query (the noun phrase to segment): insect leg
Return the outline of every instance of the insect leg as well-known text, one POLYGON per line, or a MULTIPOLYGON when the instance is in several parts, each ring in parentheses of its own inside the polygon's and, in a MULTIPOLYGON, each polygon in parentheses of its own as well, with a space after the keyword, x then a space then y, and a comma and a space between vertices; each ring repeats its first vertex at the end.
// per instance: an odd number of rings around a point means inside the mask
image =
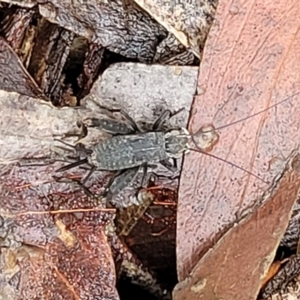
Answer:
POLYGON ((164 111, 156 121, 153 126, 152 128, 153 130, 154 131, 160 128, 160 126, 167 120, 165 119, 169 119, 179 113, 185 109, 183 108, 179 110, 174 113, 173 113, 169 110, 168 109, 164 111))
POLYGON ((83 186, 85 184, 90 177, 94 172, 96 169, 95 165, 94 167, 93 165, 92 167, 88 174, 84 179, 82 182, 83 186))
POLYGON ((23 158, 18 161, 18 165, 21 167, 43 166, 45 166, 53 164, 60 161, 61 162, 67 162, 74 161, 74 159, 78 160, 78 157, 74 158, 67 156, 64 158, 60 158, 61 156, 57 149, 61 149, 64 151, 68 151, 70 152, 75 150, 77 154, 82 152, 88 155, 90 150, 86 149, 81 149, 79 144, 75 146, 73 146, 69 144, 59 140, 53 139, 60 142, 71 148, 73 148, 72 150, 65 147, 57 146, 53 147, 52 149, 53 153, 48 156, 43 157, 23 158))
POLYGON ((120 192, 125 188, 134 180, 137 175, 140 168, 141 167, 135 167, 117 173, 111 180, 109 183, 107 188, 104 194, 104 196, 110 198, 114 195, 118 194, 120 192))
POLYGON ((62 161, 64 160, 59 160, 54 158, 48 157, 42 157, 38 158, 25 158, 21 159, 18 161, 18 165, 21 167, 26 167, 41 166, 45 166, 53 164, 58 161, 62 161))
POLYGON ((54 140, 67 146, 68 147, 72 148, 70 149, 68 149, 60 146, 56 146, 56 147, 67 151, 76 150, 74 151, 78 154, 80 154, 82 153, 86 155, 90 155, 92 154, 92 150, 86 149, 83 144, 79 143, 75 145, 75 146, 68 143, 64 141, 58 139, 54 139, 54 140))
POLYGON ((121 110, 110 110, 113 112, 118 112, 120 113, 128 120, 134 131, 135 132, 139 132, 140 130, 137 125, 136 123, 125 111, 121 110))
MULTIPOLYGON (((98 104, 95 104, 100 108, 106 110, 112 113, 113 113, 117 112, 123 115, 127 120, 129 122, 131 126, 133 131, 130 132, 140 132, 140 130, 137 125, 135 121, 124 111, 121 109, 111 109, 98 104)), ((96 119, 93 119, 95 123, 97 122, 96 119)), ((124 134, 129 133, 127 132, 125 133, 121 133, 119 134, 124 134)))
POLYGON ((177 169, 177 160, 175 158, 171 159, 173 160, 173 164, 167 159, 160 161, 160 165, 161 164, 166 168, 172 172, 175 172, 177 169))
POLYGON ((155 122, 152 128, 153 130, 154 131, 158 129, 165 121, 166 119, 171 117, 172 114, 170 110, 165 110, 155 122))
POLYGON ((64 183, 71 183, 75 184, 89 197, 96 200, 97 201, 103 202, 104 205, 106 201, 103 201, 103 198, 100 198, 89 190, 86 186, 79 181, 74 179, 67 179, 61 178, 54 176, 53 175, 53 179, 57 182, 64 183))
POLYGON ((58 169, 58 170, 55 171, 57 172, 61 172, 71 169, 80 165, 88 163, 88 159, 86 158, 79 160, 73 163, 67 165, 58 169))

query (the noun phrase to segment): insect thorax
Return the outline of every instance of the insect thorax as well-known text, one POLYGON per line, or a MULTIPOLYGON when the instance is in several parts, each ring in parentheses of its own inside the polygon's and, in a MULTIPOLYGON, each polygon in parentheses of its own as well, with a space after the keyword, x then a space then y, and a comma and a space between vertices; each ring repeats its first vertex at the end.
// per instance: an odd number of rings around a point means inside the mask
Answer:
POLYGON ((188 131, 184 128, 180 130, 172 130, 168 132, 165 136, 166 150, 168 154, 169 157, 178 158, 180 158, 183 152, 187 150, 188 150, 188 144, 190 139, 190 135, 188 131))
POLYGON ((168 158, 169 157, 165 146, 165 132, 147 132, 145 133, 141 133, 126 135, 115 136, 109 139, 102 141, 94 146, 93 153, 88 161, 99 169, 106 170, 112 170, 112 171, 132 168, 140 165, 144 163, 157 163, 168 158))

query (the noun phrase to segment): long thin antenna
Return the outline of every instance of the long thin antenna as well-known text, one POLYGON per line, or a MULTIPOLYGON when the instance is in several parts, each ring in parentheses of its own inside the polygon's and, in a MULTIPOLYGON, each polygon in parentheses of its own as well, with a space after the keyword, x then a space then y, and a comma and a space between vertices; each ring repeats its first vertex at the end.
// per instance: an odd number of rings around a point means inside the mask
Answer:
MULTIPOLYGON (((233 122, 229 124, 224 125, 214 129, 214 130, 218 130, 223 129, 236 124, 244 121, 248 119, 258 115, 264 112, 269 110, 274 107, 275 107, 280 104, 287 101, 295 96, 300 94, 300 91, 297 92, 286 98, 266 108, 253 114, 239 120, 233 122)), ((204 131, 205 134, 207 132, 205 131, 204 131)), ((211 131, 206 131, 208 132, 210 132, 211 131)))
MULTIPOLYGON (((270 184, 270 182, 264 180, 259 176, 239 166, 234 163, 222 158, 212 154, 204 151, 200 149, 190 148, 188 148, 188 150, 204 154, 205 155, 212 157, 233 167, 234 167, 252 176, 253 176, 259 180, 266 184, 270 184)), ((192 138, 192 140, 195 146, 197 147, 197 143, 196 145, 193 135, 192 138)))
MULTIPOLYGON (((286 98, 264 109, 246 117, 238 120, 229 124, 224 125, 216 128, 214 130, 218 130, 223 129, 241 122, 258 115, 266 111, 267 111, 276 106, 287 101, 295 96, 300 94, 300 91, 298 91, 286 98)), ((189 150, 200 153, 204 154, 211 157, 228 164, 254 177, 267 184, 269 184, 270 183, 264 180, 259 176, 237 165, 236 164, 214 155, 204 151, 200 149, 188 148, 189 150)), ((197 147, 197 145, 195 142, 193 135, 192 134, 192 139, 195 146, 197 147)), ((207 133, 213 131, 211 130, 207 130, 209 131, 203 131, 203 133, 207 133)))
POLYGON ((262 178, 255 174, 237 165, 236 164, 219 157, 209 153, 203 151, 199 149, 189 148, 187 148, 191 151, 192 151, 204 154, 216 159, 234 167, 252 176, 253 176, 266 184, 270 184, 270 183, 262 179, 262 178))

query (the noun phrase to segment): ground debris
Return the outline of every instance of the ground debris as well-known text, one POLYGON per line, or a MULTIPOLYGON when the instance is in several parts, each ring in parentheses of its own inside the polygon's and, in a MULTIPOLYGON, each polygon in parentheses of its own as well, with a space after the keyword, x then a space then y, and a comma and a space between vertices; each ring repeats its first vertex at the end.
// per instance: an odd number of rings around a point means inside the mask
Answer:
POLYGON ((213 299, 216 294, 223 299, 256 299, 263 279, 267 273, 276 253, 277 247, 288 225, 288 220, 298 196, 300 180, 300 170, 299 166, 300 156, 298 150, 294 150, 291 154, 287 162, 285 170, 279 175, 262 197, 250 214, 245 216, 242 220, 233 225, 211 250, 207 252, 197 264, 188 278, 177 285, 174 290, 173 295, 175 300, 194 299, 213 299), (252 251, 249 249, 256 249, 252 251))
POLYGON ((23 66, 20 60, 16 54, 3 38, 0 37, 0 66, 1 64, 0 73, 0 89, 5 90, 10 92, 14 92, 31 97, 36 97, 42 99, 47 99, 43 94, 41 90, 23 66))
POLYGON ((119 298, 115 285, 114 263, 112 258, 110 249, 103 231, 99 228, 95 228, 80 225, 72 231, 75 238, 74 244, 67 245, 57 238, 49 242, 42 248, 23 245, 16 249, 1 248, 0 263, 1 270, 0 279, 0 295, 5 299, 29 299, 40 298, 57 299, 58 295, 63 299, 103 299, 118 300, 119 298))
MULTIPOLYGON (((208 154, 221 158, 222 162, 214 157, 195 153, 191 153, 185 157, 180 180, 177 216, 177 266, 179 281, 187 278, 195 266, 218 241, 223 237, 225 232, 244 215, 253 213, 252 209, 268 186, 265 182, 272 182, 283 169, 273 170, 269 168, 270 162, 276 158, 286 158, 300 139, 300 133, 297 126, 298 118, 295 107, 299 105, 300 80, 295 71, 300 65, 299 61, 295 58, 299 48, 299 39, 295 37, 299 23, 299 8, 294 0, 288 3, 294 8, 282 19, 282 13, 286 11, 286 1, 268 3, 260 0, 254 4, 250 1, 235 3, 219 1, 215 18, 206 42, 198 78, 198 93, 192 107, 189 129, 192 133, 198 132, 201 127, 210 125, 217 129, 219 136, 218 142, 208 154), (235 167, 237 166, 256 174, 260 179, 235 167), (245 56, 251 61, 251 69, 245 62, 245 56), (279 28, 272 20, 282 20, 279 28), (265 62, 264 58, 269 56, 270 60, 265 62), (277 54, 270 57, 270 51, 277 54), (256 23, 255 32, 252 25, 256 23), (266 35, 264 42, 260 39, 266 35), (268 81, 260 80, 267 77, 268 81), (235 29, 240 28, 239 34, 235 29), (263 109, 264 113, 258 114, 263 109), (282 132, 288 133, 282 136, 282 132)), ((258 234, 255 239, 259 245, 265 241, 258 234)), ((256 252, 255 247, 250 252, 256 252)), ((214 270, 219 273, 219 267, 214 270)))
MULTIPOLYGON (((296 279, 300 274, 300 255, 293 255, 285 261, 278 272, 269 281, 263 288, 261 292, 262 299, 267 299, 271 296, 279 292, 283 294, 288 292, 288 286, 294 287, 298 284, 296 279)), ((296 292, 295 288, 293 292, 296 292)))
MULTIPOLYGON (((0 212, 5 224, 2 228, 1 235, 7 237, 3 242, 5 247, 16 249, 27 243, 43 249, 52 243, 53 235, 59 235, 59 231, 53 220, 57 220, 66 226, 65 232, 71 231, 73 235, 83 226, 93 224, 102 230, 115 214, 101 211, 101 202, 90 198, 71 180, 81 180, 88 170, 77 168, 69 171, 64 175, 69 182, 58 182, 53 176, 56 170, 66 163, 55 159, 64 159, 75 154, 63 149, 55 155, 52 163, 43 165, 43 161, 35 161, 34 158, 51 156, 53 150, 61 144, 54 139, 62 139, 70 133, 79 134, 81 130, 76 123, 91 118, 109 117, 98 107, 97 103, 112 108, 125 107, 127 112, 137 117, 138 124, 145 128, 152 123, 165 108, 173 106, 175 111, 190 106, 196 86, 197 67, 153 66, 120 63, 108 68, 94 86, 91 94, 84 98, 81 109, 76 110, 69 107, 61 108, 54 107, 51 103, 8 92, 2 91, 2 117, 5 123, 9 120, 9 126, 1 127, 0 132, 3 144, 1 156, 6 164, 1 171, 1 180, 5 185, 1 184, 0 195, 10 206, 0 212), (154 93, 152 88, 153 80, 160 77, 158 88, 159 97, 154 93), (26 158, 30 160, 28 165, 19 166, 16 162, 26 158), (124 76, 128 71, 132 77, 124 76), (147 93, 145 97, 140 97, 141 93, 147 93), (21 218, 22 224, 16 217, 21 218), (7 233, 13 231, 13 235, 7 233)), ((124 241, 115 242, 118 238, 114 232, 113 242, 108 238, 114 261, 118 264, 124 260, 136 265, 137 274, 130 273, 132 279, 136 284, 140 280, 145 290, 150 277, 150 285, 164 297, 171 291, 160 285, 164 278, 158 277, 151 271, 152 265, 147 270, 134 257, 130 249, 123 245, 124 241)), ((95 172, 88 182, 88 186, 94 195, 101 195, 111 175, 109 172, 95 172)), ((170 126, 187 126, 188 109, 173 117, 170 126)), ((96 128, 90 130, 88 136, 82 142, 90 145, 105 137, 96 128)), ((139 186, 128 188, 126 193, 122 194, 122 200, 118 203, 125 208, 139 186)), ((172 255, 174 263, 175 246, 173 234, 173 253, 163 252, 165 257, 172 255)), ((65 240, 72 239, 67 233, 61 236, 65 240)), ((72 144, 77 137, 65 139, 72 144)), ((166 175, 164 169, 160 171, 156 169, 154 171, 166 175)), ((126 270, 122 274, 130 274, 126 270)))
MULTIPOLYGON (((37 1, 32 1, 33 7, 25 2, 7 1, 24 7, 3 4, 3 9, 0 8, 0 33, 6 40, 19 57, 41 91, 39 96, 51 100, 53 104, 63 106, 72 106, 79 105, 82 98, 87 95, 96 79, 110 64, 121 61, 128 61, 172 65, 198 65, 199 61, 193 54, 162 26, 149 16, 139 5, 132 3, 123 5, 121 0, 108 1, 104 0, 95 0, 87 2, 73 1, 71 3, 67 2, 51 1, 44 3, 37 1), (80 10, 77 9, 80 4, 80 10)), ((10 86, 4 87, 5 91, 12 91, 10 86)), ((207 36, 207 30, 203 28, 203 34, 207 36)))
POLYGON ((170 1, 160 0, 133 0, 137 3, 179 40, 185 47, 190 48, 192 53, 193 53, 199 58, 201 57, 201 53, 210 28, 212 24, 218 2, 217 0, 200 1, 190 0, 179 1, 175 0, 170 1))

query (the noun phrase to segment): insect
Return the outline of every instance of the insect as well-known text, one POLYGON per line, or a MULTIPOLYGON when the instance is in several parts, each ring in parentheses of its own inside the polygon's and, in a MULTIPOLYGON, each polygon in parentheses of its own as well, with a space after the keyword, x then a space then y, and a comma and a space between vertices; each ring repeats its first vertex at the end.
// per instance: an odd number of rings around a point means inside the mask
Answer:
POLYGON ((142 186, 144 183, 148 165, 160 163, 169 170, 174 171, 177 169, 176 159, 180 158, 183 152, 189 148, 188 144, 191 138, 189 132, 185 129, 172 129, 165 131, 160 128, 167 118, 171 118, 172 114, 170 110, 165 110, 152 126, 152 130, 148 132, 141 131, 135 122, 126 112, 117 110, 109 110, 113 112, 119 111, 127 120, 130 125, 112 120, 107 120, 91 119, 91 123, 88 127, 96 127, 112 135, 113 136, 94 145, 89 149, 80 150, 86 153, 86 157, 61 168, 56 171, 61 172, 83 164, 88 164, 92 167, 90 172, 84 181, 84 183, 94 170, 117 171, 111 180, 106 191, 105 196, 111 196, 117 194, 121 191, 133 181, 142 167, 143 175, 142 186))
MULTIPOLYGON (((116 171, 116 174, 112 177, 104 196, 112 196, 119 193, 135 179, 140 169, 143 168, 143 175, 142 186, 147 172, 147 166, 159 163, 173 172, 177 169, 176 159, 180 158, 183 153, 189 151, 193 151, 205 154, 237 168, 253 176, 266 183, 268 183, 255 174, 246 170, 231 162, 204 151, 197 146, 197 133, 192 135, 185 129, 174 128, 166 131, 161 128, 166 119, 173 116, 170 110, 165 110, 153 125, 151 131, 147 132, 141 131, 133 119, 125 112, 121 110, 108 110, 112 112, 120 112, 127 120, 129 124, 113 120, 109 120, 91 119, 91 123, 88 127, 96 127, 114 136, 94 145, 89 149, 81 150, 86 153, 86 157, 59 169, 56 171, 61 172, 83 164, 88 164, 92 167, 90 172, 84 181, 85 183, 95 169, 109 171, 116 171), (169 162, 172 158, 173 163, 169 162)), ((300 92, 282 100, 268 108, 233 123, 234 124, 255 116, 279 104, 288 100, 300 92)), ((200 132, 201 135, 206 135, 212 132, 211 128, 205 129, 200 132)), ((213 131, 230 126, 226 125, 213 130, 213 131)))

